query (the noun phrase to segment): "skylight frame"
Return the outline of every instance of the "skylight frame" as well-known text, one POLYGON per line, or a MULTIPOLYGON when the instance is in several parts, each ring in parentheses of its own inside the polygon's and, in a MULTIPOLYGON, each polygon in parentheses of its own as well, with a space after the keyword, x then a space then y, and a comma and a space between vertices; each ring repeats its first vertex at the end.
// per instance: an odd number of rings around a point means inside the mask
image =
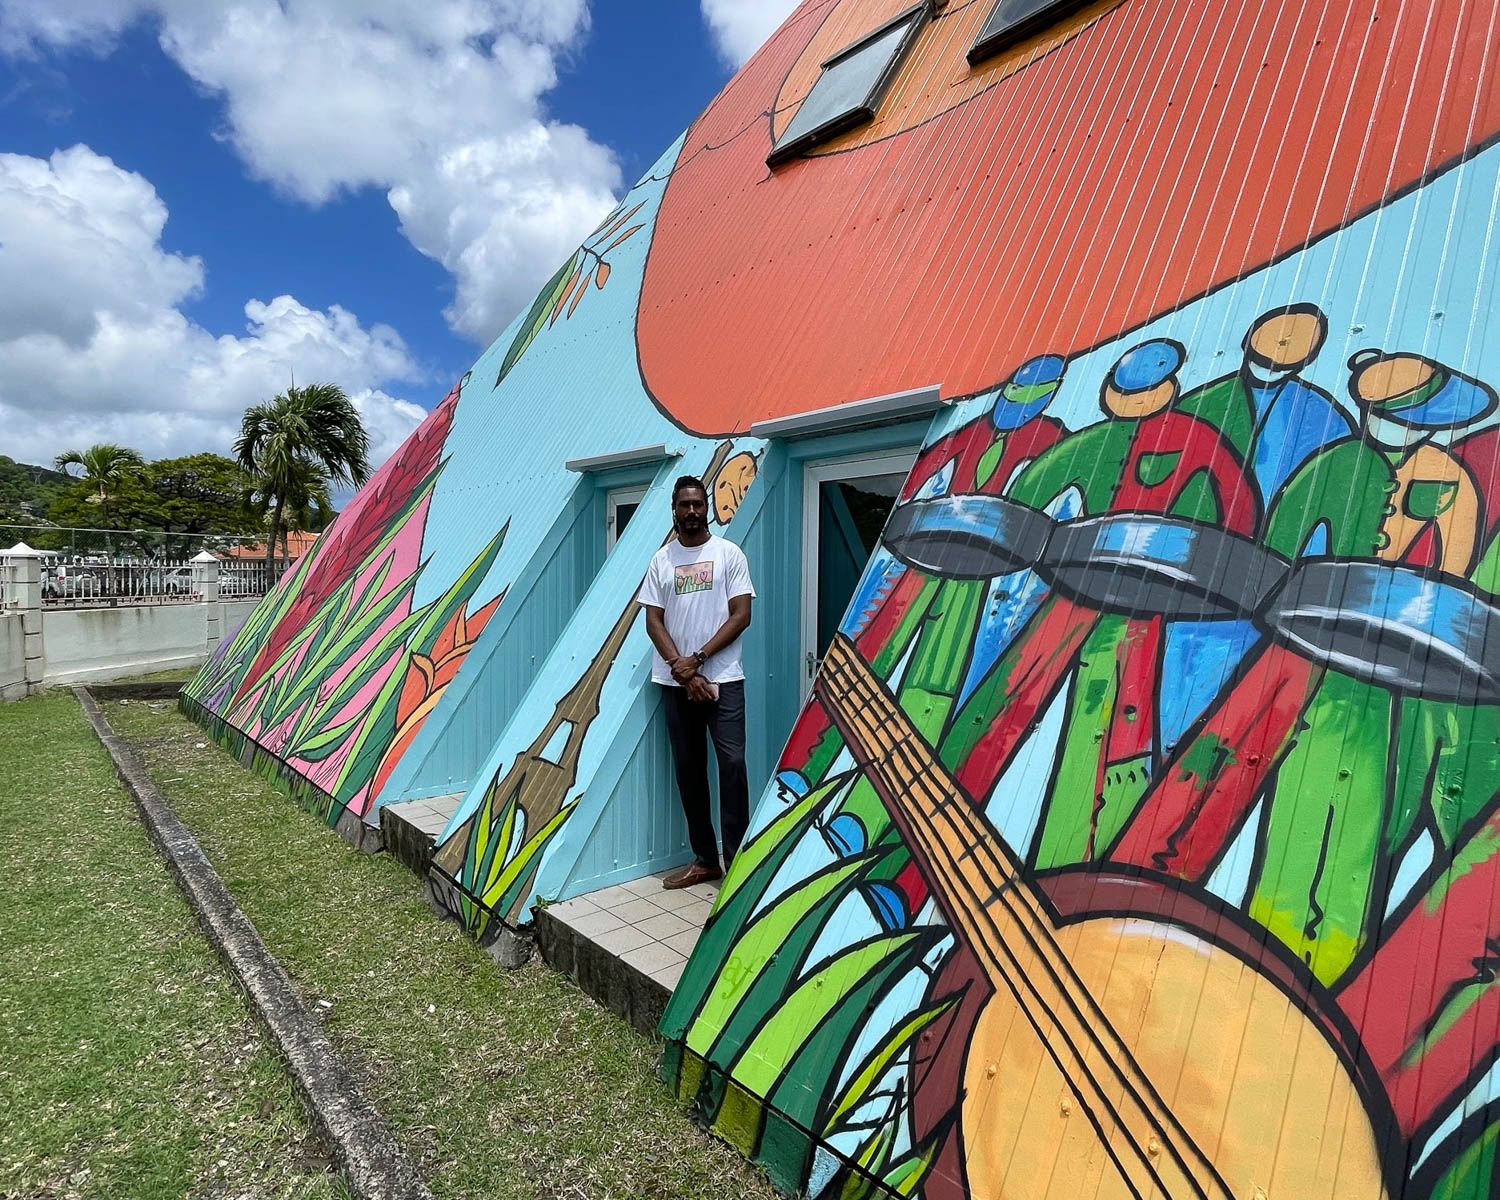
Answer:
POLYGON ((801 155, 810 149, 873 119, 880 104, 920 34, 933 16, 934 0, 919 1, 842 48, 820 64, 821 73, 766 160, 768 166, 774 167, 801 155), (843 110, 790 140, 786 136, 831 69, 853 57, 903 23, 910 22, 907 32, 896 45, 886 66, 860 104, 843 110))
POLYGON ((1012 21, 997 30, 990 28, 1000 10, 1010 0, 994 0, 990 13, 981 27, 975 42, 966 55, 970 66, 977 66, 1018 43, 1046 29, 1061 19, 1086 6, 1091 0, 1053 0, 1028 14, 1012 21))

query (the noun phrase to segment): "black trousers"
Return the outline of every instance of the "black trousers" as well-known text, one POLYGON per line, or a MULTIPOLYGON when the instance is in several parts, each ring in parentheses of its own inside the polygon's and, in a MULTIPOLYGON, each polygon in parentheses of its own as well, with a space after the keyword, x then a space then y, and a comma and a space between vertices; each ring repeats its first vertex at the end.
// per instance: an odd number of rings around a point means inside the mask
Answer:
POLYGON ((721 683, 718 702, 694 702, 683 687, 665 686, 664 706, 680 796, 695 857, 701 865, 718 867, 719 847, 712 820, 707 758, 707 740, 711 738, 717 759, 720 789, 720 816, 723 829, 723 854, 726 865, 737 852, 749 822, 749 803, 745 753, 746 739, 744 681, 721 683))

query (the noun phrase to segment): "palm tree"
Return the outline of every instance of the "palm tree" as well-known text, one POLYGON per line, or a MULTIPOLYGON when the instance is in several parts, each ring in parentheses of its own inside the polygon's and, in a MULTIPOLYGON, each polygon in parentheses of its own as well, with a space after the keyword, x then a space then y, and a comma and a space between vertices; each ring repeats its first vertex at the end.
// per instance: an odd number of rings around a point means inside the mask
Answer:
POLYGON ((354 405, 336 384, 319 383, 300 388, 294 386, 268 403, 247 408, 233 449, 242 467, 254 475, 257 489, 270 512, 266 560, 268 569, 274 570, 276 539, 282 536, 287 512, 307 508, 316 498, 310 493, 314 476, 349 486, 359 486, 369 478, 368 437, 354 405))
MULTIPOLYGON (((289 486, 282 497, 283 507, 281 523, 282 555, 284 561, 290 559, 289 534, 294 531, 321 531, 337 516, 333 506, 330 477, 319 465, 303 462, 294 472, 289 486)), ((269 528, 271 514, 276 498, 255 488, 246 499, 252 510, 269 528)))
POLYGON ((71 476, 70 467, 79 466, 82 474, 72 477, 81 479, 93 485, 95 491, 91 501, 101 506, 101 526, 108 528, 108 503, 111 492, 125 476, 144 467, 146 461, 138 451, 111 443, 97 443, 82 451, 68 450, 58 455, 54 461, 55 469, 71 476))

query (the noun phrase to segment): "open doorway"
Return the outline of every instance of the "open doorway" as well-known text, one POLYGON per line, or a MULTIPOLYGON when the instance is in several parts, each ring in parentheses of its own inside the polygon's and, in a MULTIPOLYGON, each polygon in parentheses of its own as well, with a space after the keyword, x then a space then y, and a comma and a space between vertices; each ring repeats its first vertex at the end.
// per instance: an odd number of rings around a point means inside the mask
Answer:
POLYGON ((916 457, 916 447, 860 456, 808 462, 804 465, 801 654, 802 673, 800 699, 805 701, 822 658, 837 631, 866 564, 878 545, 880 535, 916 457))
POLYGON ((605 552, 610 553, 629 522, 637 512, 649 489, 646 485, 612 488, 606 494, 606 519, 605 552))

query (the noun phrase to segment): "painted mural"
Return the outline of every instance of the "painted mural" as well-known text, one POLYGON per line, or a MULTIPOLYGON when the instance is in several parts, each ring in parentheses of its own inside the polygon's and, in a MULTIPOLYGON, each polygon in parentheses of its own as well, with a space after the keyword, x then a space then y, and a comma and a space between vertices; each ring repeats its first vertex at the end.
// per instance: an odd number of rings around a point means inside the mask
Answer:
MULTIPOLYGON (((540 334, 573 322, 588 295, 603 322, 614 322, 643 253, 625 263, 622 283, 607 289, 612 271, 649 218, 631 222, 654 198, 649 175, 602 223, 524 313, 439 405, 184 691, 183 707, 240 756, 284 787, 330 825, 374 824, 388 784, 506 598, 507 582, 535 551, 542 529, 521 529, 525 543, 506 555, 512 524, 524 525, 536 501, 576 483, 562 472, 560 457, 547 486, 532 493, 492 478, 494 451, 475 436, 472 423, 490 419, 479 411, 506 402, 502 385, 540 334), (507 508, 476 522, 453 503, 478 487, 507 508)), ((662 424, 635 379, 633 388, 640 425, 662 424)), ((591 373, 580 363, 572 371, 581 379, 591 373)))
POLYGON ((334 824, 347 812, 361 818, 502 600, 502 594, 477 607, 470 605, 506 537, 503 526, 464 572, 439 595, 420 605, 413 600, 424 569, 422 549, 432 492, 445 468, 444 448, 467 376, 383 467, 343 514, 184 690, 184 703, 193 712, 207 715, 225 736, 306 781, 314 809, 334 824))
POLYGON ((953 406, 935 420, 666 1014, 664 1077, 705 1123, 765 1165, 779 1183, 817 1197, 1309 1197, 1475 1200, 1500 1194, 1500 342, 1488 336, 1500 295, 1493 231, 1500 206, 1500 33, 1486 5, 1333 0, 1287 8, 1182 0, 1094 0, 1027 42, 971 67, 964 57, 992 4, 951 0, 928 21, 874 120, 773 171, 764 159, 832 53, 911 5, 909 0, 808 0, 558 272, 407 445, 189 688, 189 710, 336 824, 445 781, 418 768, 460 732, 485 741, 433 861, 432 897, 483 940, 565 888, 648 717, 647 644, 632 597, 648 558, 666 535, 664 487, 681 471, 707 477, 719 523, 739 536, 777 453, 748 434, 753 422, 938 383, 953 406), (473 729, 456 717, 480 704, 563 512, 583 485, 563 460, 657 442, 672 448, 640 511, 511 705, 473 729))
POLYGON ((1494 1122, 1439 1138, 1494 1060, 1500 1025, 1489 1005, 1496 918, 1491 893, 1500 797, 1500 615, 1491 569, 1500 517, 1494 389, 1425 355, 1366 347, 1347 358, 1339 398, 1309 378, 1329 335, 1319 306, 1295 301, 1255 317, 1234 370, 1185 389, 1186 346, 1165 336, 1138 340, 1104 370, 1094 421, 1071 429, 1048 411, 1079 365, 1047 353, 1027 361, 983 408, 922 453, 784 755, 765 827, 744 852, 664 1022, 672 1081, 720 1129, 797 1186, 824 1183, 832 1194, 1002 1195, 1489 1195, 1494 1122), (841 1150, 842 1161, 816 1151, 804 1131, 841 1150), (1478 910, 1453 910, 1457 884, 1478 910), (1440 1141, 1411 1173, 1415 1148, 1440 1141))
MULTIPOLYGON (((702 1118, 790 1187, 826 1197, 1491 1197, 1500 1186, 1500 1015, 1494 986, 1500 798, 1499 355, 1480 347, 1496 290, 1490 236, 1500 181, 1492 91, 1470 92, 1454 72, 1386 97, 1337 44, 1351 10, 1312 5, 1299 16, 1097 3, 975 79, 958 60, 990 5, 947 8, 872 122, 796 168, 716 201, 751 230, 703 262, 676 254, 649 263, 640 333, 647 383, 691 425, 698 363, 660 352, 655 321, 714 343, 741 403, 759 418, 796 410, 785 381, 805 378, 840 399, 894 391, 925 370, 967 398, 924 447, 850 607, 665 1020, 665 1077, 702 1118), (1240 118, 1195 122, 1227 75, 1180 69, 1265 23, 1277 57, 1231 85, 1260 128, 1295 129, 1329 173, 1247 169, 1256 142, 1217 142, 1240 118), (860 155, 884 173, 928 172, 964 194, 943 223, 912 218, 906 193, 870 204, 860 155), (808 333, 764 356, 751 343, 778 320, 764 272, 813 275, 828 285, 794 320, 808 333), (1131 70, 1094 74, 1086 109, 1108 115, 1115 146, 1086 120, 1068 124, 1069 82, 1130 41, 1131 70), (827 271, 842 262, 878 264, 901 305, 865 305, 862 266, 827 271), (1388 102, 1415 119, 1434 157, 1404 154, 1388 102), (1357 104, 1358 122, 1319 128, 1314 112, 1335 94, 1357 104), (1200 163, 1257 188, 1199 187, 1200 163), (736 281, 686 309, 703 274, 736 281), (1378 178, 1360 169, 1349 138, 1387 165, 1378 178), (1038 115, 1021 98, 1050 91, 1065 99, 1038 115), (1124 168, 1147 138, 1151 172, 1124 168), (1207 28, 1169 38, 1173 15, 1207 28)), ((829 53, 905 5, 828 4, 800 10, 820 32, 762 52, 759 108, 783 123, 829 53)), ((1436 4, 1421 19, 1451 57, 1478 63, 1494 42, 1465 6, 1436 4)), ((729 168, 705 155, 673 177, 663 208, 691 228, 729 168)), ((743 74, 744 105, 720 101, 693 134, 750 164, 768 139, 718 137, 757 106, 743 74)), ((1404 53, 1394 5, 1362 9, 1387 65, 1404 53)))

